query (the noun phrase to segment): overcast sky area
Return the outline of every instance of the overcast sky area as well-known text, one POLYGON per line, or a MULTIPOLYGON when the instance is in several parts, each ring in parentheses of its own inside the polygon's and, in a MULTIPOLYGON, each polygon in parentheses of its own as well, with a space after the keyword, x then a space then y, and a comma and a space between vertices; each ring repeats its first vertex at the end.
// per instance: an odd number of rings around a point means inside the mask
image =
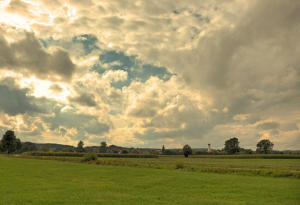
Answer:
POLYGON ((86 145, 98 145, 105 140, 110 144, 132 147, 153 147, 160 148, 163 144, 168 148, 180 148, 185 144, 189 144, 193 147, 206 147, 209 142, 214 149, 224 147, 224 141, 232 137, 238 137, 241 147, 255 149, 257 142, 261 139, 271 139, 276 150, 293 149, 300 149, 300 1, 294 0, 154 0, 105 0, 101 1, 87 0, 0 0, 0 132, 1 136, 9 129, 13 129, 22 141, 57 143, 75 145, 82 139, 86 145))

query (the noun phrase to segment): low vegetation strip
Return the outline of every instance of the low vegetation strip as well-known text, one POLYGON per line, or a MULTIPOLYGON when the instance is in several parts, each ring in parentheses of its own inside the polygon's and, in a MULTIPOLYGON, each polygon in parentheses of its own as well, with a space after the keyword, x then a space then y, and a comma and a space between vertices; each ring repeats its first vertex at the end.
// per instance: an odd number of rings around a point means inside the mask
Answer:
MULTIPOLYGON (((27 152, 23 154, 25 155, 34 156, 46 156, 65 157, 83 157, 89 154, 90 153, 86 153, 68 152, 27 152)), ((94 153, 98 156, 96 157, 103 157, 122 158, 155 158, 159 157, 157 155, 147 154, 128 154, 102 153, 94 153)))
POLYGON ((167 169, 179 169, 187 171, 199 172, 218 173, 222 173, 244 175, 254 175, 278 177, 287 177, 300 178, 300 170, 298 166, 294 165, 290 165, 294 163, 297 164, 300 160, 296 159, 254 159, 253 158, 254 162, 249 161, 248 163, 243 159, 203 159, 199 158, 197 159, 193 158, 189 159, 181 158, 159 158, 153 159, 133 158, 131 159, 127 158, 120 159, 112 157, 113 158, 100 158, 92 160, 85 160, 83 159, 89 155, 84 155, 84 157, 77 157, 55 156, 41 156, 23 155, 14 156, 16 157, 37 159, 52 160, 66 161, 79 162, 85 162, 93 164, 102 165, 118 166, 139 167, 144 168, 167 169), (290 167, 285 167, 288 165, 290 167))
POLYGON ((189 157, 196 158, 213 158, 230 159, 300 159, 300 155, 298 154, 236 154, 234 155, 192 155, 189 157))

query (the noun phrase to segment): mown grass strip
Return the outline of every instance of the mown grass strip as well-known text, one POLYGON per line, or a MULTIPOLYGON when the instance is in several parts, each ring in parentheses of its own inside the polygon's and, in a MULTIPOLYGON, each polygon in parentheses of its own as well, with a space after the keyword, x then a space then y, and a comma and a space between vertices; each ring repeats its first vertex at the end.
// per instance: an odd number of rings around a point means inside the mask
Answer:
MULTIPOLYGON (((114 159, 99 159, 91 161, 85 163, 94 164, 107 166, 118 166, 139 167, 144 168, 167 169, 179 169, 189 171, 215 173, 230 174, 249 175, 269 176, 274 177, 287 177, 300 178, 300 171, 296 170, 274 169, 259 168, 237 167, 226 167, 222 164, 214 166, 197 166, 196 164, 188 163, 183 162, 174 160, 169 163, 162 163, 162 161, 155 160, 147 161, 149 160, 142 161, 138 160, 114 159)), ((82 162, 82 158, 78 157, 49 156, 38 156, 22 155, 18 155, 13 157, 26 158, 36 159, 51 160, 66 161, 77 162, 82 162)))

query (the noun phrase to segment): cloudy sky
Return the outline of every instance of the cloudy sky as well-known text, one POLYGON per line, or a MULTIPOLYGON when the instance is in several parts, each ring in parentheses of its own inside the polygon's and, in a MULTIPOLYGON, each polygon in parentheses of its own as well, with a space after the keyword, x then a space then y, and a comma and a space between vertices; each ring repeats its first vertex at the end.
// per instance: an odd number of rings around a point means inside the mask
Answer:
POLYGON ((239 137, 241 147, 254 148, 258 140, 267 138, 274 142, 274 149, 300 149, 300 0, 187 0, 105 0, 101 1, 87 0, 0 0, 0 132, 1 136, 7 129, 13 129, 22 141, 61 143, 75 145, 82 139, 86 145, 99 145, 104 139, 110 144, 134 147, 161 147, 163 143, 168 148, 180 147, 185 144, 189 144, 193 147, 206 147, 209 142, 213 148, 222 148, 225 140, 231 137, 239 137))

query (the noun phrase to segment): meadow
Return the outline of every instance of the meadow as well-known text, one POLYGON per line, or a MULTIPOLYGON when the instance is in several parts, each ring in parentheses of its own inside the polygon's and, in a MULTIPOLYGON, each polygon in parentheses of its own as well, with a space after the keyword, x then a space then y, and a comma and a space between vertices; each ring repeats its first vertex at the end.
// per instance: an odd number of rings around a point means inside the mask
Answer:
MULTIPOLYGON (((95 164, 102 165, 124 166, 137 167, 163 169, 182 169, 187 171, 202 172, 224 173, 248 175, 257 175, 281 177, 289 177, 300 178, 300 155, 289 155, 285 154, 279 155, 265 155, 261 154, 251 155, 192 155, 188 158, 185 158, 181 155, 166 156, 168 155, 152 157, 148 155, 116 154, 113 155, 109 154, 98 154, 98 160, 90 162, 95 164)), ((18 157, 52 160, 69 161, 80 162, 83 156, 88 155, 86 154, 75 153, 71 158, 69 153, 50 153, 34 152, 32 153, 27 153, 18 157)))
POLYGON ((59 158, 66 161, 50 160, 43 157, 44 160, 2 156, 0 154, 0 204, 129 204, 273 204, 284 204, 293 205, 300 204, 300 179, 293 176, 283 176, 279 177, 269 176, 257 176, 252 173, 232 172, 224 172, 215 173, 211 171, 204 172, 200 170, 185 168, 190 165, 202 167, 237 168, 260 169, 274 169, 278 171, 291 170, 300 172, 299 159, 228 159, 196 158, 170 157, 126 159, 106 158, 98 158, 97 162, 87 163, 80 162, 78 157, 59 158), (117 164, 123 161, 123 165, 117 164), (183 167, 177 166, 183 163, 183 167))

